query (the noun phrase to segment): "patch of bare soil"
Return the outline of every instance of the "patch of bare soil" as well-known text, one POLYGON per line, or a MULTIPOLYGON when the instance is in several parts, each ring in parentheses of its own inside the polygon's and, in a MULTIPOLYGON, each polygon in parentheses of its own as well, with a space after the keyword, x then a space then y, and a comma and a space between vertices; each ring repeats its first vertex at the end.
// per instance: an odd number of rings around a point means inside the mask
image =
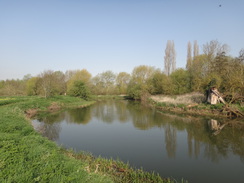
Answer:
POLYGON ((61 109, 61 107, 58 103, 54 102, 48 107, 48 111, 50 112, 54 112, 57 111, 61 109))
POLYGON ((37 109, 29 109, 26 111, 25 112, 27 118, 31 118, 35 116, 37 113, 37 109))

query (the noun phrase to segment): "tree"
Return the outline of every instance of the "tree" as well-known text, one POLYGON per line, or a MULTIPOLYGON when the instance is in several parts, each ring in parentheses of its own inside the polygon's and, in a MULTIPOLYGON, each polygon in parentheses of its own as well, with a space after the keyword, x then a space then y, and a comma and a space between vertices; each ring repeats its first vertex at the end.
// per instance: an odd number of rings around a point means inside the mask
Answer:
POLYGON ((5 82, 1 82, 0 91, 0 95, 12 96, 17 95, 24 95, 25 93, 25 82, 22 80, 15 80, 11 79, 13 80, 6 80, 5 82))
POLYGON ((93 93, 98 94, 114 94, 116 93, 115 84, 116 74, 115 74, 111 71, 108 71, 104 72, 95 76, 96 77, 92 78, 92 89, 93 93))
POLYGON ((176 66, 176 54, 174 45, 174 41, 168 40, 167 43, 165 51, 164 64, 164 71, 167 76, 169 76, 174 70, 175 72, 176 66))
POLYGON ((192 64, 192 50, 191 43, 189 40, 187 47, 187 63, 186 68, 189 70, 192 64))
POLYGON ((226 68, 224 76, 224 82, 221 84, 223 85, 222 88, 224 88, 226 92, 230 93, 233 95, 240 94, 238 95, 244 96, 244 62, 241 61, 240 56, 236 58, 229 58, 228 65, 226 68))
POLYGON ((163 72, 155 72, 151 79, 150 79, 149 83, 151 84, 151 88, 152 88, 150 93, 153 94, 172 94, 173 90, 173 87, 170 77, 166 76, 163 72))
POLYGON ((193 56, 193 58, 197 57, 199 54, 199 47, 197 42, 195 39, 194 43, 193 56))
POLYGON ((69 93, 71 96, 80 97, 86 100, 88 100, 90 96, 90 92, 88 88, 86 87, 85 83, 79 80, 75 80, 77 81, 74 81, 73 87, 70 89, 69 93))
POLYGON ((66 87, 65 76, 63 72, 59 71, 55 71, 53 74, 53 78, 54 86, 53 94, 58 95, 56 94, 61 95, 62 95, 66 93, 66 87))
POLYGON ((173 94, 182 94, 186 93, 190 91, 189 72, 183 69, 177 69, 177 70, 173 72, 170 76, 173 86, 174 90, 173 88, 173 94))
POLYGON ((120 94, 125 94, 127 90, 128 85, 131 78, 130 74, 129 74, 125 72, 121 72, 117 75, 116 80, 116 85, 120 94))
POLYGON ((65 78, 64 74, 60 71, 57 71, 55 72, 51 70, 46 71, 42 72, 39 76, 40 79, 37 81, 37 85, 39 89, 38 92, 39 94, 44 95, 45 98, 56 95, 63 94, 65 90, 65 78))
POLYGON ((37 95, 38 93, 38 89, 37 82, 39 78, 37 77, 33 77, 29 79, 26 84, 26 94, 30 96, 33 95, 37 95))
POLYGON ((155 67, 142 65, 141 66, 135 67, 132 72, 131 79, 128 87, 128 91, 127 91, 129 96, 135 99, 141 99, 143 95, 148 95, 146 94, 150 93, 151 87, 150 82, 149 82, 152 76, 153 76, 155 72, 159 72, 159 69, 153 68, 155 67))
POLYGON ((92 75, 85 69, 81 70, 71 71, 66 71, 66 79, 68 79, 67 82, 67 91, 69 95, 70 91, 74 86, 73 86, 76 81, 80 81, 84 83, 86 86, 86 87, 90 88, 91 83, 91 79, 92 75))
POLYGON ((223 45, 216 40, 213 40, 211 41, 210 42, 203 45, 203 52, 206 56, 207 54, 208 69, 207 67, 208 71, 209 72, 213 72, 212 63, 217 55, 219 55, 223 53, 227 54, 229 49, 228 45, 224 44, 223 45))
POLYGON ((41 91, 40 89, 40 93, 43 93, 44 97, 46 98, 52 95, 52 91, 53 85, 54 84, 52 80, 52 77, 53 71, 50 70, 42 72, 39 76, 40 78, 39 84, 41 91))
POLYGON ((239 62, 244 64, 244 49, 241 49, 239 53, 239 57, 237 59, 239 62))

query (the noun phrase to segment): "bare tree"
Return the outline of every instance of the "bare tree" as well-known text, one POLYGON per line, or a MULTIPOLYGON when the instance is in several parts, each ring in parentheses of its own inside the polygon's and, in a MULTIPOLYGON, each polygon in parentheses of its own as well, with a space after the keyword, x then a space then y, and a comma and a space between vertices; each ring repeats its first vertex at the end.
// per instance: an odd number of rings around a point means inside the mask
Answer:
POLYGON ((199 47, 196 39, 194 42, 193 58, 194 58, 199 55, 199 47))
POLYGON ((54 72, 50 70, 42 72, 39 76, 40 78, 40 84, 39 82, 42 91, 45 97, 46 98, 50 96, 51 96, 52 90, 53 81, 53 77, 52 77, 54 72))
POLYGON ((213 59, 218 55, 223 53, 223 51, 226 55, 229 50, 229 48, 227 44, 223 44, 223 45, 216 40, 213 40, 211 41, 210 42, 205 44, 204 46, 203 44, 203 50, 204 54, 208 55, 211 59, 213 59))
POLYGON ((192 64, 192 48, 191 43, 189 40, 187 47, 187 61, 186 68, 189 69, 190 69, 190 68, 192 64))
POLYGON ((168 40, 167 43, 165 51, 164 64, 164 71, 167 76, 169 76, 174 70, 175 72, 176 66, 176 54, 175 50, 174 41, 170 40, 168 40))
POLYGON ((45 98, 55 95, 57 95, 65 93, 66 88, 65 83, 65 75, 60 71, 55 71, 55 72, 51 70, 46 70, 48 71, 45 71, 40 74, 39 75, 39 79, 37 83, 37 84, 39 88, 39 94, 43 94, 45 98))
POLYGON ((244 49, 241 49, 239 53, 239 57, 238 58, 241 63, 244 63, 244 49))
POLYGON ((218 61, 219 60, 215 58, 221 56, 226 55, 229 50, 229 49, 228 45, 219 43, 217 40, 213 40, 203 45, 203 53, 207 56, 206 65, 207 72, 212 72, 214 71, 214 67, 212 66, 216 65, 216 61, 218 61))

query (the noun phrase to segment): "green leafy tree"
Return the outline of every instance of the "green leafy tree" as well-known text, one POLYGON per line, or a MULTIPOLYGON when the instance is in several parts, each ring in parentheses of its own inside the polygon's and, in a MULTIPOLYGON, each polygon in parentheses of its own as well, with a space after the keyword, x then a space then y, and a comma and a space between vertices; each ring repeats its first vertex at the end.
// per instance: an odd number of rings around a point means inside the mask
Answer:
POLYGON ((171 94, 173 91, 173 87, 172 83, 171 78, 167 76, 162 72, 156 72, 149 81, 149 82, 151 86, 151 92, 149 93, 154 94, 171 94))
POLYGON ((111 71, 106 71, 102 73, 97 75, 93 78, 92 79, 92 92, 96 94, 111 94, 115 94, 117 93, 115 85, 116 75, 111 71))
POLYGON ((154 74, 154 73, 159 72, 159 70, 151 66, 147 66, 143 65, 141 66, 135 67, 132 72, 131 80, 130 81, 127 92, 129 96, 135 99, 141 99, 143 95, 148 95, 150 92, 152 88, 150 82, 150 80, 154 74))
POLYGON ((68 79, 67 82, 67 91, 69 95, 70 91, 71 90, 72 90, 74 86, 74 84, 76 81, 80 81, 84 83, 86 86, 86 87, 90 88, 91 86, 91 79, 92 75, 85 69, 81 69, 83 70, 69 71, 67 71, 66 74, 66 78, 68 79))
POLYGON ((205 54, 194 57, 191 67, 187 70, 189 74, 189 83, 191 91, 202 91, 203 89, 204 82, 205 78, 209 76, 209 73, 208 66, 209 68, 208 59, 207 55, 203 55, 205 54))
POLYGON ((37 95, 38 93, 38 85, 37 87, 38 79, 40 78, 36 77, 33 77, 29 79, 28 80, 26 83, 26 94, 30 96, 33 95, 37 95))
POLYGON ((51 70, 50 70, 42 72, 39 76, 39 80, 37 82, 38 90, 38 94, 43 95, 44 95, 45 98, 56 95, 64 94, 65 90, 65 78, 64 74, 60 71, 57 71, 55 72, 51 70))
POLYGON ((70 89, 69 93, 71 96, 80 97, 86 100, 88 100, 90 96, 90 92, 86 85, 85 84, 85 83, 79 80, 75 80, 77 81, 74 81, 73 87, 70 89))
POLYGON ((173 72, 170 76, 173 86, 173 93, 176 94, 183 94, 189 92, 190 90, 189 79, 190 81, 189 72, 183 69, 177 69, 177 70, 173 72))
POLYGON ((1 87, 0 90, 0 94, 3 95, 7 96, 20 95, 25 95, 25 82, 22 80, 16 79, 18 80, 11 79, 13 80, 7 80, 3 82, 0 83, 2 83, 0 87, 1 87))
POLYGON ((119 94, 126 94, 128 85, 131 78, 130 74, 129 74, 125 72, 121 72, 117 75, 116 80, 116 85, 118 89, 119 94))

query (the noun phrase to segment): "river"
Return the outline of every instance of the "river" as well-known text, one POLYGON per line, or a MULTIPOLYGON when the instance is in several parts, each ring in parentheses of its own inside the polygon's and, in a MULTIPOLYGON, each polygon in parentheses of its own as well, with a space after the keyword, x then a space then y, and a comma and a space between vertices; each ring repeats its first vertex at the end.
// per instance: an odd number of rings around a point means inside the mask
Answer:
POLYGON ((46 137, 67 148, 71 148, 77 151, 88 151, 97 156, 101 156, 107 158, 119 159, 127 163, 136 168, 142 168, 147 171, 153 171, 158 173, 163 177, 171 177, 179 181, 183 178, 191 183, 217 183, 244 182, 244 132, 243 128, 237 128, 223 120, 218 119, 200 118, 189 116, 180 116, 157 111, 144 106, 137 102, 122 100, 106 100, 82 109, 71 109, 51 114, 40 115, 37 119, 33 120, 34 127, 46 137))

